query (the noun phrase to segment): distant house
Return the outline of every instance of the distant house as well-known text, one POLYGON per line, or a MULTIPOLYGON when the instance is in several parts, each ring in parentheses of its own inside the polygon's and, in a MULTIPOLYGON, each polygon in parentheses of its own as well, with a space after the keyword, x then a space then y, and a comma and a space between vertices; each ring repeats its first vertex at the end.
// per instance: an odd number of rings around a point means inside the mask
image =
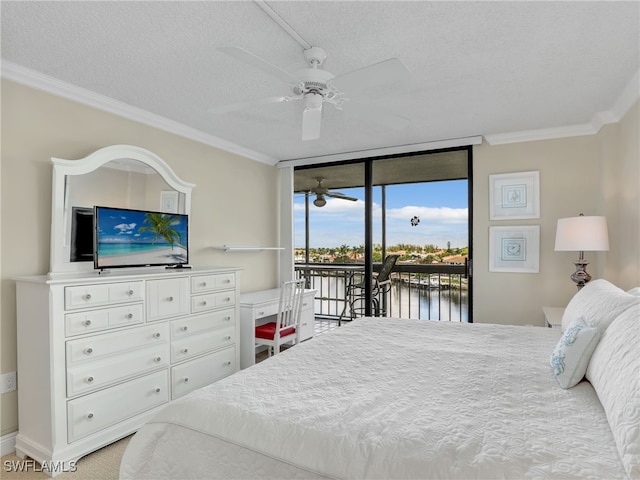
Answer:
POLYGON ((467 256, 459 255, 453 255, 451 256, 447 256, 442 259, 442 263, 448 264, 451 265, 463 265, 465 264, 467 260, 467 256))

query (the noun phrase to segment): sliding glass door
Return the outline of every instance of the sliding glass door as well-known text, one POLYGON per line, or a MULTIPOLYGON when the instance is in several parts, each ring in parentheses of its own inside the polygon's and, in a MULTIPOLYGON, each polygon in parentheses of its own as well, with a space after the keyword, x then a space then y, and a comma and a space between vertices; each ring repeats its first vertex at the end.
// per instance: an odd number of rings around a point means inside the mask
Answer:
POLYGON ((382 310, 389 316, 469 322, 470 318, 471 290, 470 266, 471 262, 471 228, 470 193, 472 189, 470 147, 445 151, 295 168, 294 175, 295 264, 299 271, 306 265, 309 278, 314 277, 322 290, 316 313, 345 320, 351 317, 345 296, 347 283, 356 270, 368 286, 387 255, 396 254, 400 257, 391 277, 391 292, 382 299, 373 298, 371 291, 366 292, 366 314, 371 315, 381 306, 375 302, 384 302, 382 310))

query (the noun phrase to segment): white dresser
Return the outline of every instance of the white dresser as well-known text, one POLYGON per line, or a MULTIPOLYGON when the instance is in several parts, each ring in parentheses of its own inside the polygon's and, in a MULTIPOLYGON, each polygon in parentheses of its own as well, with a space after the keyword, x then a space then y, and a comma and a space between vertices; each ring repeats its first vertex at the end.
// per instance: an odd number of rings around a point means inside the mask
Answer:
POLYGON ((114 272, 104 275, 93 273, 70 275, 25 277, 17 279, 17 316, 19 403, 19 432, 16 439, 16 453, 21 457, 27 456, 54 467, 53 475, 71 467, 78 458, 133 432, 166 403, 199 387, 212 383, 237 371, 240 365, 239 326, 239 270, 235 268, 205 268, 124 273, 114 272))

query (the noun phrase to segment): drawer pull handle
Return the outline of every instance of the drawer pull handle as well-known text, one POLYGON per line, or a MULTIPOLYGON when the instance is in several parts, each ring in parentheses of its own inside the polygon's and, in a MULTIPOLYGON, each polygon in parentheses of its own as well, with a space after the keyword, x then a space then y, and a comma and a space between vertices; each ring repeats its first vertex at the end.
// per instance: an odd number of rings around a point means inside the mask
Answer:
POLYGON ((161 334, 158 332, 157 332, 153 334, 153 337, 157 339, 160 338, 161 334))
POLYGON ((92 419, 94 416, 94 414, 92 413, 88 413, 87 417, 88 419, 92 419))
POLYGON ((94 381, 94 377, 93 376, 89 376, 87 379, 88 384, 89 383, 92 383, 94 381))
POLYGON ((186 354, 187 352, 188 354, 188 349, 186 348, 185 347, 182 351, 182 353, 186 354))
POLYGON ((89 300, 93 297, 90 296, 92 295, 88 293, 84 295, 84 299, 88 301, 89 300))
POLYGON ((225 278, 224 283, 231 283, 231 280, 230 279, 226 279, 225 278))
POLYGON ((307 306, 307 303, 303 303, 303 306, 307 306))
POLYGON ((91 355, 93 351, 94 350, 90 347, 86 349, 85 352, 87 355, 91 355))
POLYGON ((166 299, 170 302, 173 302, 174 298, 175 297, 170 296, 166 299))
POLYGON ((188 326, 185 326, 181 327, 182 332, 183 331, 187 331, 188 330, 188 326))
POLYGON ((201 282, 201 284, 199 284, 203 287, 206 287, 207 285, 207 283, 205 282, 201 282))
POLYGON ((231 299, 230 297, 226 297, 224 301, 228 302, 232 300, 231 299))
POLYGON ((189 382, 189 378, 187 377, 186 376, 183 380, 184 383, 188 383, 189 382))
POLYGON ((230 321, 231 319, 231 317, 229 316, 227 316, 223 319, 226 321, 230 321))
POLYGON ((155 357, 154 360, 156 363, 160 363, 162 359, 159 355, 158 357, 155 357))
POLYGON ((133 314, 132 313, 128 313, 126 317, 126 318, 130 320, 131 319, 133 318, 133 314))
POLYGON ((160 388, 156 388, 155 391, 155 393, 160 393, 161 389, 160 388))
POLYGON ((206 300, 201 302, 202 306, 206 306, 207 305, 207 301, 206 300))
POLYGON ((134 292, 134 291, 130 289, 130 291, 129 289, 127 293, 128 295, 129 296, 133 296, 134 292))
POLYGON ((231 340, 231 336, 225 336, 225 340, 231 340))
POLYGON ((84 326, 90 326, 92 322, 90 321, 92 320, 85 320, 83 323, 84 326))
POLYGON ((231 361, 227 361, 225 364, 225 366, 231 366, 232 362, 231 361))
POLYGON ((260 316, 263 316, 265 312, 263 311, 262 311, 258 312, 259 317, 260 316))

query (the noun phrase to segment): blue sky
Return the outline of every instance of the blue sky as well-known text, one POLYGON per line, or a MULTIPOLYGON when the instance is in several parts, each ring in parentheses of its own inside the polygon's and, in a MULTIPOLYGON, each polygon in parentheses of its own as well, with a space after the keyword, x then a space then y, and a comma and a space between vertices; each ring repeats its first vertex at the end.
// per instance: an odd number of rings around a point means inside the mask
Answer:
MULTIPOLYGON (((466 247, 468 243, 467 223, 468 219, 467 196, 467 180, 457 180, 414 184, 392 185, 386 187, 387 217, 387 246, 403 243, 419 245, 434 244, 445 248, 450 241, 452 247, 466 247), (411 226, 411 220, 415 215, 420 219, 419 225, 411 226)), ((358 198, 357 202, 328 198, 325 206, 320 208, 310 205, 310 247, 336 247, 341 245, 358 246, 364 244, 363 220, 364 216, 364 188, 340 189, 341 193, 358 198)), ((304 248, 304 195, 296 195, 294 200, 295 228, 295 248, 304 248)), ((374 188, 374 243, 381 243, 380 223, 381 215, 381 188, 374 188)))

